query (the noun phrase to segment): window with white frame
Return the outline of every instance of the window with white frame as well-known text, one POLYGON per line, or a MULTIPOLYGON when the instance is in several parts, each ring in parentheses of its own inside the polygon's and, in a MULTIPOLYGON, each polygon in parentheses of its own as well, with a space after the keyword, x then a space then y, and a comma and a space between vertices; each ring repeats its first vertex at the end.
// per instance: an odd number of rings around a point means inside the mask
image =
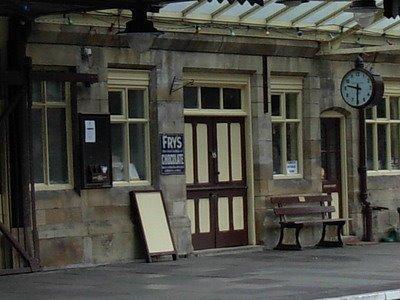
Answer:
POLYGON ((385 96, 385 99, 376 106, 366 110, 366 122, 367 168, 371 173, 381 171, 396 171, 400 172, 400 94, 390 94, 385 96))
POLYGON ((111 137, 112 155, 113 177, 114 181, 119 182, 137 182, 150 180, 149 145, 149 128, 148 105, 148 93, 147 86, 110 86, 108 94, 109 107, 109 111, 111 115, 111 137))
POLYGON ((68 184, 72 184, 72 168, 71 155, 68 154, 72 152, 70 130, 70 101, 69 88, 68 84, 62 82, 42 81, 34 81, 32 85, 32 113, 31 117, 32 123, 32 127, 34 174, 35 183, 40 184, 44 186, 68 184))
POLYGON ((285 83, 276 85, 280 89, 274 88, 274 80, 271 85, 272 86, 271 99, 271 111, 272 133, 273 159, 273 171, 274 177, 284 176, 286 177, 295 176, 301 176, 302 172, 302 137, 301 90, 285 89, 285 83))

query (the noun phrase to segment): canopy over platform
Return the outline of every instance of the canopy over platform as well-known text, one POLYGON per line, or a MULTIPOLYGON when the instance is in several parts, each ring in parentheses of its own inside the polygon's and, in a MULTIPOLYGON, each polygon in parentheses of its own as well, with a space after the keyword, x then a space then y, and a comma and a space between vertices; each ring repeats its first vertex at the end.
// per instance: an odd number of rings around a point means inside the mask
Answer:
MULTIPOLYGON (((366 28, 362 29, 355 20, 353 13, 348 11, 352 1, 346 0, 338 0, 312 1, 292 7, 277 3, 276 0, 264 0, 264 6, 253 6, 248 3, 241 5, 233 4, 225 0, 221 3, 218 1, 209 2, 205 0, 189 1, 181 3, 174 3, 167 5, 161 9, 159 13, 153 15, 154 20, 161 22, 173 22, 187 25, 214 26, 223 26, 257 28, 298 28, 308 31, 313 31, 337 33, 343 33, 347 31, 362 30, 363 34, 370 35, 384 35, 395 37, 400 37, 400 17, 389 19, 383 16, 383 12, 376 13, 374 22, 366 28)), ((383 0, 376 0, 377 6, 383 9, 383 0)))
POLYGON ((16 0, 1 0, 0 5, 0 15, 5 16, 25 16, 30 18, 34 18, 45 15, 54 14, 62 14, 76 12, 82 12, 103 9, 119 8, 124 9, 131 9, 140 7, 149 11, 158 11, 159 8, 169 3, 181 2, 183 0, 30 0, 26 1, 16 0))

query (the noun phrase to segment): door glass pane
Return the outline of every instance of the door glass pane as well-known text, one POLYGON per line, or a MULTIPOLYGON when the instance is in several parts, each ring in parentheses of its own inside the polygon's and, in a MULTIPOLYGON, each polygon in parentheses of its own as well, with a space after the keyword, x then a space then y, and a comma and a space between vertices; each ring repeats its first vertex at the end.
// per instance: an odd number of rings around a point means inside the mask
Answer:
POLYGON ((281 116, 281 112, 280 99, 281 99, 280 95, 271 95, 271 104, 272 112, 271 110, 272 116, 281 116))
POLYGON ((286 96, 286 118, 289 119, 297 119, 298 117, 297 98, 297 93, 287 93, 286 96))
POLYGON ((123 97, 123 92, 121 91, 109 91, 108 93, 109 109, 109 113, 112 115, 122 115, 123 113, 123 107, 122 103, 123 97))
POLYGON ((398 120, 399 118, 399 98, 395 97, 390 97, 390 118, 393 120, 398 120))
POLYGON ((376 107, 377 107, 377 118, 386 118, 386 102, 384 98, 382 101, 380 101, 376 107))
POLYGON ((387 169, 387 137, 386 132, 387 134, 387 125, 384 125, 378 124, 378 168, 379 170, 383 170, 387 169))
POLYGON ((32 101, 35 102, 44 102, 43 91, 42 93, 41 82, 39 81, 33 81, 32 84, 32 101))
POLYGON ((220 90, 221 89, 217 88, 201 87, 201 107, 204 109, 219 109, 220 107, 220 90))
POLYGON ((367 124, 366 127, 366 142, 367 162, 367 168, 368 170, 372 170, 374 169, 373 152, 373 147, 374 143, 373 138, 373 125, 371 124, 367 124))
POLYGON ((286 126, 286 130, 287 130, 286 134, 287 150, 287 163, 286 167, 287 171, 287 174, 297 174, 299 173, 298 140, 298 124, 294 123, 288 123, 286 126))
POLYGON ((33 148, 32 150, 33 154, 34 180, 35 183, 44 183, 43 152, 43 111, 40 109, 32 109, 32 136, 33 142, 32 144, 33 148))
POLYGON ((130 180, 146 180, 146 155, 145 151, 146 147, 145 148, 146 143, 145 132, 145 124, 139 124, 130 124, 129 127, 130 156, 129 173, 130 180))
POLYGON ((65 109, 61 108, 47 109, 48 119, 48 144, 49 166, 49 177, 51 184, 56 183, 68 183, 68 174, 67 151, 66 123, 65 109))
POLYGON ((223 91, 223 108, 226 109, 241 109, 241 91, 240 89, 236 89, 224 88, 223 91))
POLYGON ((392 124, 391 127, 391 166, 393 170, 399 170, 400 168, 400 125, 398 124, 392 124))
POLYGON ((273 150, 273 173, 276 174, 282 174, 282 141, 281 143, 282 135, 282 124, 272 124, 272 130, 273 150))
POLYGON ((198 88, 196 87, 184 87, 183 91, 184 95, 184 108, 193 109, 198 108, 198 88))
POLYGON ((112 156, 113 178, 114 181, 121 181, 125 179, 124 172, 124 124, 111 124, 111 138, 112 156))
POLYGON ((129 118, 144 118, 144 90, 129 90, 128 93, 129 116, 129 118))
POLYGON ((46 100, 50 102, 63 102, 65 101, 64 88, 64 83, 62 82, 54 82, 48 81, 50 82, 46 82, 46 100))

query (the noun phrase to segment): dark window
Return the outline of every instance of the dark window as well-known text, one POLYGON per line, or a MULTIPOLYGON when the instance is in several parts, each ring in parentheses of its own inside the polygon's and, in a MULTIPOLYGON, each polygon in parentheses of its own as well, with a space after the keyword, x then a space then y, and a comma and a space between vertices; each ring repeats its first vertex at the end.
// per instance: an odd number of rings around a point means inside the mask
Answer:
POLYGON ((196 87, 184 87, 183 91, 184 95, 184 108, 192 109, 194 108, 198 108, 198 88, 196 87))
POLYGON ((201 108, 204 109, 219 109, 220 107, 220 89, 218 88, 202 87, 201 90, 201 108))
POLYGON ((241 109, 241 90, 239 89, 224 88, 223 91, 223 108, 226 109, 241 109))
POLYGON ((271 111, 272 116, 281 116, 281 108, 280 103, 281 99, 280 95, 271 95, 271 99, 272 113, 271 111))

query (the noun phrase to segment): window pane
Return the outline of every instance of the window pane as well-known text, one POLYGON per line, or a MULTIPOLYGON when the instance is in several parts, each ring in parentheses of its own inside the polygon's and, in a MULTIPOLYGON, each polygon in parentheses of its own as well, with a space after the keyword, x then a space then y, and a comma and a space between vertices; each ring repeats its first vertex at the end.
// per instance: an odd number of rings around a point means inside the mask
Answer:
POLYGON ((298 124, 294 123, 288 123, 286 126, 286 130, 287 130, 286 134, 287 150, 287 164, 286 166, 287 170, 287 174, 298 174, 299 172, 299 168, 298 137, 298 124))
POLYGON ((37 102, 43 102, 44 100, 43 94, 41 86, 41 82, 37 81, 33 81, 32 84, 32 101, 37 102))
POLYGON ((276 174, 282 174, 282 124, 272 124, 272 130, 273 150, 273 173, 276 174))
POLYGON ((400 170, 400 125, 398 124, 392 124, 391 127, 391 165, 392 169, 396 170, 400 170))
POLYGON ((49 175, 50 183, 68 183, 68 174, 67 151, 66 123, 65 109, 61 108, 56 108, 47 110, 48 118, 48 144, 49 166, 49 175))
POLYGON ((201 90, 201 107, 204 109, 219 109, 220 107, 220 89, 218 88, 214 88, 202 87, 201 90))
POLYGON ((366 142, 367 162, 367 168, 368 170, 372 170, 374 169, 373 152, 373 147, 374 143, 373 138, 373 125, 371 124, 366 124, 366 142))
POLYGON ((386 100, 384 99, 381 101, 380 101, 376 107, 377 107, 377 118, 386 118, 386 100))
POLYGON ((184 108, 192 109, 197 108, 198 108, 198 88, 196 87, 184 87, 183 91, 184 95, 183 94, 184 100, 184 108))
POLYGON ((111 115, 122 115, 123 113, 123 108, 122 103, 123 95, 122 91, 109 91, 108 94, 109 107, 109 111, 111 115))
POLYGON ((43 111, 39 109, 32 109, 32 134, 33 144, 32 142, 33 148, 32 150, 33 154, 33 159, 34 175, 35 183, 44 183, 43 162, 43 111))
POLYGON ((378 168, 379 170, 383 170, 387 169, 387 153, 386 149, 387 145, 387 138, 386 134, 387 130, 387 125, 384 125, 378 124, 378 168))
POLYGON ((298 95, 297 93, 288 93, 284 96, 286 96, 286 118, 289 119, 297 119, 298 117, 297 99, 298 95))
POLYGON ((124 124, 111 124, 111 138, 112 156, 113 178, 114 181, 121 181, 125 179, 124 172, 124 124))
POLYGON ((145 152, 146 146, 145 148, 146 143, 145 134, 145 124, 130 124, 129 127, 130 156, 129 173, 130 180, 146 180, 146 156, 145 152))
POLYGON ((46 100, 50 102, 63 102, 65 101, 64 92, 64 83, 62 82, 46 82, 46 100))
POLYGON ((240 89, 236 89, 224 88, 223 91, 223 108, 226 109, 241 109, 241 91, 240 89))
POLYGON ((366 119, 372 119, 373 117, 373 108, 366 108, 365 113, 366 111, 366 119))
POLYGON ((281 116, 281 112, 280 99, 281 99, 280 95, 271 95, 271 98, 272 116, 281 116))
POLYGON ((399 98, 395 97, 390 97, 390 118, 393 120, 398 120, 399 118, 399 98))
POLYGON ((144 118, 144 90, 129 90, 128 93, 129 116, 129 118, 144 118))

